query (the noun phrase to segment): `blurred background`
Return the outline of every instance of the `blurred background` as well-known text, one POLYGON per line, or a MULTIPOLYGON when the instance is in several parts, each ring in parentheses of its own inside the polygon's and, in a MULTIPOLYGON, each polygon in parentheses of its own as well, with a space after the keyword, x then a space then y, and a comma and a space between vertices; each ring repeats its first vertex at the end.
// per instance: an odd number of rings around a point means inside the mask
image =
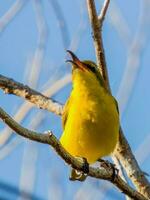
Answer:
MULTIPOLYGON (((85 0, 68 1, 54 0, 0 0, 0 74, 12 78, 33 88, 63 103, 65 103, 71 89, 71 66, 65 63, 67 56, 66 50, 69 49, 76 53, 80 59, 89 59, 95 61, 95 54, 86 4, 85 0)), ((143 171, 150 173, 150 93, 149 89, 150 81, 150 60, 150 1, 146 0, 112 0, 106 16, 103 28, 103 39, 110 81, 113 94, 118 99, 119 105, 121 122, 124 132, 139 163, 143 171)), ((40 200, 78 200, 82 199, 91 200, 105 199, 109 200, 118 199, 122 200, 126 198, 122 194, 108 182, 89 178, 83 183, 68 181, 69 168, 56 154, 48 145, 41 144, 27 140, 15 134, 0 121, 0 199, 13 200, 17 199, 40 200)), ((36 131, 43 132, 47 130, 52 130, 59 139, 62 131, 61 126, 61 118, 47 111, 41 110, 21 98, 11 95, 6 95, 0 90, 0 105, 15 119, 24 126, 36 131)), ((98 14, 99 13, 103 2, 102 0, 95 0, 98 14)))

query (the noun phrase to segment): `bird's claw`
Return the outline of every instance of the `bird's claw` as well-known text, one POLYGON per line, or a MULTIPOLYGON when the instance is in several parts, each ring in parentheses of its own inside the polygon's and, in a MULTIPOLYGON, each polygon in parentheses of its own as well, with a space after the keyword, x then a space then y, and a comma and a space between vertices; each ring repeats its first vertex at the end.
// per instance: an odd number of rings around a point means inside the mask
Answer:
POLYGON ((69 179, 69 180, 74 181, 78 180, 79 181, 84 181, 86 179, 87 175, 89 172, 89 163, 88 163, 86 158, 77 157, 78 160, 82 160, 83 164, 82 169, 82 171, 77 170, 75 169, 71 169, 71 173, 69 179))
POLYGON ((119 170, 117 169, 115 164, 109 162, 109 161, 101 159, 97 160, 100 162, 100 167, 107 168, 108 170, 112 170, 112 176, 111 181, 114 182, 115 178, 118 176, 119 170))
POLYGON ((88 163, 86 158, 83 157, 82 159, 84 163, 83 164, 82 169, 85 174, 88 174, 89 172, 89 163, 88 163))
POLYGON ((87 175, 82 172, 75 169, 71 169, 71 173, 69 179, 71 181, 78 181, 82 182, 86 179, 87 175))

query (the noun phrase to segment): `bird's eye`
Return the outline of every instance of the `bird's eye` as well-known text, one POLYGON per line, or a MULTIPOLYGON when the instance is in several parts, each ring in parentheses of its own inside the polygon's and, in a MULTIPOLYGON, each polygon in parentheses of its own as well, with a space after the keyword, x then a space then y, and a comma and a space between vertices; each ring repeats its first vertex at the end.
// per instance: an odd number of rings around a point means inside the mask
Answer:
POLYGON ((96 72, 96 71, 95 67, 91 66, 92 65, 85 63, 87 64, 85 64, 88 69, 94 73, 96 72))

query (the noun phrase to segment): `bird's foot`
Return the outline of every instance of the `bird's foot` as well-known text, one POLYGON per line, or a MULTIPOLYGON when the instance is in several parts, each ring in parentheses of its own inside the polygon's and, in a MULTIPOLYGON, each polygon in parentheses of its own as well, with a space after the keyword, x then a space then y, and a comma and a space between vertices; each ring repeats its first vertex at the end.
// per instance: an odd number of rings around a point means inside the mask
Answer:
POLYGON ((74 181, 78 180, 79 181, 84 181, 86 178, 89 172, 89 163, 88 163, 86 158, 78 157, 76 157, 77 159, 82 161, 83 163, 82 171, 77 170, 75 169, 71 169, 71 173, 69 179, 69 180, 74 181))
POLYGON ((88 174, 85 174, 82 172, 72 168, 71 171, 69 179, 71 181, 78 181, 82 182, 86 179, 87 175, 88 174))
POLYGON ((83 164, 82 169, 85 174, 88 174, 89 172, 89 163, 88 163, 86 158, 82 157, 84 158, 81 158, 83 162, 83 164))
POLYGON ((112 176, 111 181, 114 182, 115 178, 118 176, 119 170, 117 169, 115 164, 109 162, 109 161, 101 159, 98 159, 98 162, 100 162, 100 167, 102 167, 109 170, 112 170, 112 176))

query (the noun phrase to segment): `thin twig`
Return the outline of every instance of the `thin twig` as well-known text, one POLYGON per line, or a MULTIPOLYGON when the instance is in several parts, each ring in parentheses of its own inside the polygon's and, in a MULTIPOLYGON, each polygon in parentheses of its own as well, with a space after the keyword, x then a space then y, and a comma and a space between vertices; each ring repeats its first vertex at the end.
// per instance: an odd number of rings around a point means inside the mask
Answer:
POLYGON ((103 22, 105 18, 106 13, 110 2, 110 0, 105 0, 103 5, 99 16, 98 17, 100 28, 101 29, 102 28, 103 22))
MULTIPOLYGON (((14 139, 10 141, 10 143, 4 145, 4 147, 0 149, 0 162, 2 160, 12 153, 14 149, 17 149, 15 148, 23 142, 23 140, 21 138, 17 137, 14 138, 14 139)), ((11 129, 9 127, 6 128, 11 129)), ((12 130, 11 131, 12 133, 12 130)))
MULTIPOLYGON (((13 119, 19 122, 20 124, 23 120, 27 115, 33 106, 32 104, 26 101, 20 106, 19 105, 17 112, 14 114, 13 119)), ((0 148, 6 147, 5 146, 12 134, 12 130, 7 127, 5 127, 2 131, 1 129, 0 136, 0 148)))
POLYGON ((59 6, 59 2, 56 0, 49 0, 49 2, 51 5, 54 11, 54 13, 56 17, 59 27, 60 33, 61 33, 61 37, 63 45, 63 46, 65 49, 68 48, 70 41, 70 36, 68 28, 64 14, 60 5, 59 6))
POLYGON ((118 35, 123 42, 126 48, 128 48, 130 45, 132 37, 131 31, 130 29, 127 21, 123 15, 123 14, 120 8, 115 2, 116 1, 111 1, 111 4, 109 8, 109 12, 107 13, 108 15, 108 19, 113 27, 115 28, 118 35))
POLYGON ((77 48, 78 48, 81 41, 83 40, 84 34, 88 26, 87 20, 85 20, 85 3, 86 3, 85 1, 81 1, 80 10, 80 22, 76 30, 77 31, 74 31, 73 37, 71 41, 68 49, 73 50, 71 51, 76 52, 77 48))
MULTIPOLYGON (((83 171, 83 164, 85 164, 72 156, 62 147, 60 143, 54 135, 50 132, 46 134, 38 133, 34 131, 29 130, 23 127, 16 122, 1 108, 0 109, 0 117, 3 121, 6 124, 11 128, 17 133, 22 136, 31 140, 33 140, 42 143, 51 145, 58 154, 67 164, 72 166, 73 168, 78 170, 83 171)), ((107 180, 111 182, 115 185, 123 192, 128 195, 132 198, 136 200, 146 200, 146 198, 136 191, 129 186, 122 180, 120 176, 116 174, 115 178, 112 179, 113 173, 114 170, 110 168, 103 168, 101 169, 97 168, 89 167, 89 171, 88 176, 96 178, 101 179, 107 180)))
MULTIPOLYGON (((29 142, 25 145, 23 153, 21 166, 20 175, 19 183, 18 187, 20 191, 24 190, 25 191, 29 193, 29 194, 33 194, 34 187, 36 183, 36 174, 37 170, 36 166, 37 162, 36 163, 38 156, 38 149, 37 145, 34 144, 30 141, 31 142, 27 141, 29 142)), ((18 198, 18 200, 22 200, 22 196, 20 195, 18 198)), ((30 196, 26 199, 31 200, 32 200, 32 198, 30 196)))
POLYGON ((148 134, 141 143, 135 151, 135 155, 137 158, 139 163, 141 164, 145 161, 147 160, 145 159, 148 159, 150 155, 150 147, 149 149, 150 141, 150 133, 148 133, 148 134))
POLYGON ((33 5, 35 12, 35 16, 36 24, 38 32, 37 41, 37 46, 35 50, 34 54, 32 57, 31 61, 29 61, 28 65, 30 69, 28 72, 28 82, 31 87, 35 89, 38 85, 40 74, 41 76, 41 71, 43 66, 43 62, 46 50, 46 48, 48 37, 48 29, 44 15, 44 11, 42 1, 40 0, 33 0, 33 5))
POLYGON ((102 37, 100 30, 100 26, 96 11, 95 4, 93 0, 87 0, 87 6, 90 20, 92 28, 93 33, 93 37, 95 50, 97 62, 97 64, 104 79, 105 83, 105 87, 109 89, 110 91, 110 87, 109 82, 107 69, 106 64, 104 50, 103 46, 102 37))
MULTIPOLYGON (((119 160, 116 156, 112 156, 113 161, 116 167, 119 171, 119 174, 122 179, 129 185, 129 182, 126 176, 125 175, 124 170, 119 160)), ((125 196, 126 200, 133 200, 128 196, 127 195, 125 196)))
POLYGON ((5 29, 7 26, 14 18, 22 9, 24 7, 25 3, 29 2, 29 0, 28 1, 26 0, 16 0, 16 1, 9 9, 0 19, 0 33, 5 30, 5 29))

